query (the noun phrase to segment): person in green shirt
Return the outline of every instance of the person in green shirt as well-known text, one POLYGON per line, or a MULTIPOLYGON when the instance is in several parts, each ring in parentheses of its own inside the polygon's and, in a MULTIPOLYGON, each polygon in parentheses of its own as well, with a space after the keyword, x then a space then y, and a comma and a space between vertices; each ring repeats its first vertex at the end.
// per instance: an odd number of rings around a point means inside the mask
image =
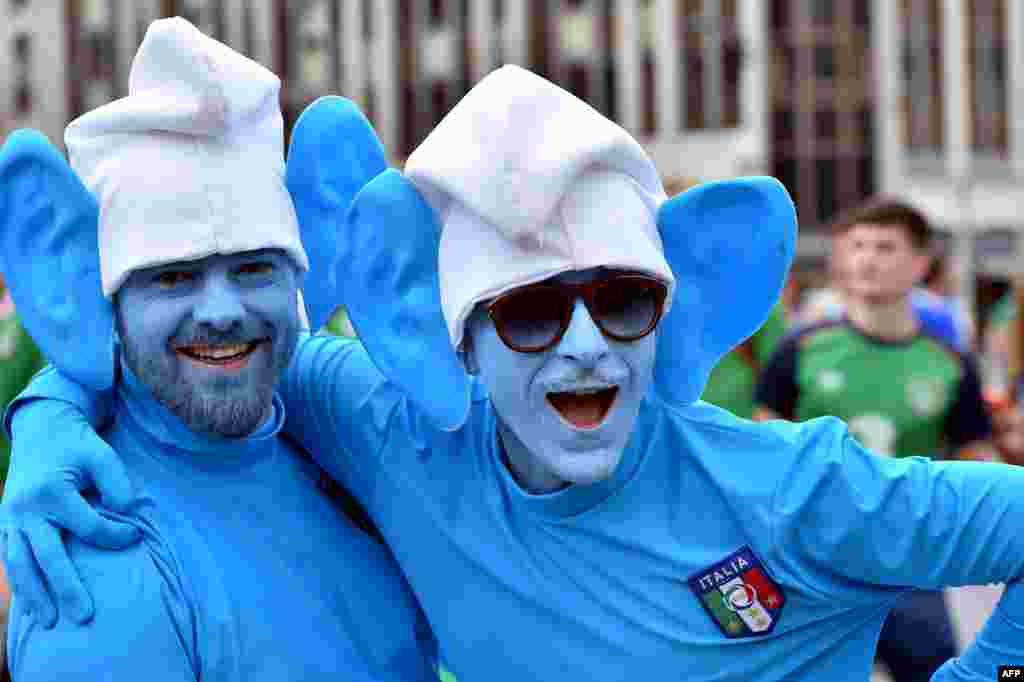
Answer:
POLYGON ((740 417, 751 419, 754 412, 754 391, 760 369, 765 365, 786 332, 786 323, 782 303, 777 303, 762 327, 753 335, 724 357, 712 371, 707 385, 702 395, 702 399, 725 409, 740 417))
MULTIPOLYGON (((32 376, 46 365, 46 361, 39 349, 19 321, 2 275, 0 275, 0 408, 5 409, 10 401, 25 388, 32 376)), ((6 477, 9 463, 11 445, 5 433, 0 433, 0 486, 6 477)))

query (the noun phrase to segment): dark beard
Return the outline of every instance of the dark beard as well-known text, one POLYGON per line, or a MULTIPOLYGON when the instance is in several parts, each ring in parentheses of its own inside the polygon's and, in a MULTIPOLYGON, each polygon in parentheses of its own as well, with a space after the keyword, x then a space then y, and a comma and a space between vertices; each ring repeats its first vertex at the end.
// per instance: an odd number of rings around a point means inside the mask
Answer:
POLYGON ((248 391, 238 398, 203 396, 193 387, 179 381, 177 386, 159 385, 152 387, 154 395, 160 402, 183 421, 192 431, 224 438, 242 438, 256 430, 270 413, 274 385, 260 386, 254 391, 248 391))
POLYGON ((233 392, 238 395, 218 394, 204 391, 184 379, 174 366, 174 360, 165 354, 137 356, 130 342, 121 344, 125 362, 155 398, 194 432, 220 438, 240 438, 252 434, 270 414, 274 389, 278 379, 290 360, 297 341, 293 334, 290 344, 278 339, 272 342, 272 365, 267 381, 252 389, 233 392))

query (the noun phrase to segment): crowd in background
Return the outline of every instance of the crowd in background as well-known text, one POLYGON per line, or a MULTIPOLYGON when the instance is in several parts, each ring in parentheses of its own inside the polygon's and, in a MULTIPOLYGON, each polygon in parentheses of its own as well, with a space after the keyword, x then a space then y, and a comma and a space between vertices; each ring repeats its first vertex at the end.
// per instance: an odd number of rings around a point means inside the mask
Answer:
MULTIPOLYGON (((895 391, 892 365, 915 365, 916 376, 933 372, 936 383, 953 377, 956 406, 943 415, 933 451, 899 451, 895 444, 887 454, 894 456, 919 455, 999 460, 1024 465, 1024 410, 1019 405, 1023 364, 1014 288, 985 313, 984 323, 956 297, 948 261, 933 245, 926 218, 895 200, 875 200, 839 218, 832 233, 825 286, 806 288, 795 275, 762 328, 723 359, 713 372, 703 398, 745 418, 806 418, 814 415, 797 407, 797 401, 814 402, 814 414, 843 414, 843 404, 830 411, 827 381, 839 381, 827 371, 818 373, 818 386, 806 387, 806 368, 856 356, 858 365, 877 387, 876 398, 895 391), (920 251, 928 265, 917 282, 908 282, 907 307, 916 323, 898 352, 884 338, 877 338, 858 321, 865 313, 857 307, 857 258, 877 260, 877 252, 858 255, 858 249, 891 247, 874 241, 866 247, 854 228, 864 216, 905 222, 926 221, 919 240, 910 229, 911 255, 920 251), (976 377, 977 391, 968 386, 966 374, 976 377), (912 337, 931 345, 924 349, 909 342, 912 337), (821 330, 829 332, 824 342, 821 330)), ((0 403, 5 406, 46 362, 19 322, 9 294, 0 276, 0 403)), ((943 638, 952 639, 952 633, 930 633, 927 624, 904 623, 895 636, 944 658, 943 638)), ((913 665, 904 666, 897 651, 883 656, 895 682, 916 681, 913 665)), ((339 308, 324 330, 344 337, 356 335, 343 309, 339 308)), ((670 197, 694 184, 687 179, 669 178, 665 186, 670 197)), ((6 474, 11 446, 0 432, 0 472, 6 474)), ((886 324, 898 324, 887 311, 872 313, 886 324)), ((862 432, 851 426, 854 435, 874 438, 869 426, 862 432)), ((887 446, 880 441, 865 445, 884 452, 887 446)), ((9 599, 0 573, 0 599, 9 599)), ((919 615, 931 606, 917 603, 912 607, 919 615)), ((890 443, 900 444, 898 433, 889 434, 890 443)), ((945 614, 936 614, 936 623, 949 622, 945 614)))

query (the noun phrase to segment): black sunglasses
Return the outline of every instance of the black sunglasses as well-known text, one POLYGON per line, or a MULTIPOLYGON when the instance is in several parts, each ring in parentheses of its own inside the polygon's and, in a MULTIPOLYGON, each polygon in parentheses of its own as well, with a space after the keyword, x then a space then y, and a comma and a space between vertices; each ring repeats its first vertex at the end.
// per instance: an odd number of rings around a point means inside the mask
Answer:
POLYGON ((542 352, 558 344, 569 327, 576 299, 581 298, 595 323, 605 336, 618 341, 634 341, 644 337, 654 329, 662 316, 668 287, 656 278, 640 275, 614 274, 591 282, 579 284, 561 284, 541 283, 512 290, 496 298, 486 308, 502 341, 512 350, 524 353, 542 352))

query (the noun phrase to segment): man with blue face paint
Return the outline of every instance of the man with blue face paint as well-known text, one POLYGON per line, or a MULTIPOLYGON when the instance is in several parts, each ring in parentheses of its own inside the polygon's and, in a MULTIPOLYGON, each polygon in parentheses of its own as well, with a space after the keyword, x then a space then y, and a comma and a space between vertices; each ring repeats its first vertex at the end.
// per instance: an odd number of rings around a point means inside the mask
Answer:
MULTIPOLYGON (((867 680, 878 632, 889 608, 910 587, 1014 579, 1024 573, 1024 542, 1018 522, 1024 512, 1024 472, 997 465, 880 459, 857 444, 837 419, 803 424, 747 422, 697 400, 712 366, 722 354, 759 326, 778 296, 794 247, 795 211, 779 184, 767 178, 710 183, 667 202, 651 160, 627 133, 555 85, 515 67, 504 67, 477 84, 409 159, 405 175, 386 170, 366 186, 352 204, 340 240, 337 271, 360 341, 304 336, 279 388, 290 412, 286 429, 362 502, 400 563, 440 641, 443 661, 462 680, 867 680)), ((1022 656, 1024 597, 1014 584, 970 654, 940 670, 938 680, 993 679, 996 663, 1022 656)), ((63 399, 92 412, 97 399, 65 380, 30 395, 63 399)), ((15 449, 39 413, 38 406, 14 416, 15 449)))
MULTIPOLYGON (((133 507, 111 516, 137 529, 143 541, 115 554, 72 539, 69 550, 83 581, 95 598, 95 615, 85 628, 63 622, 51 627, 24 608, 24 595, 15 595, 8 638, 10 669, 14 680, 102 679, 167 681, 346 680, 402 682, 436 680, 435 644, 404 578, 385 547, 356 527, 322 488, 321 469, 280 433, 286 413, 274 386, 292 357, 304 314, 298 290, 308 267, 291 198, 284 186, 279 81, 265 69, 207 37, 180 18, 153 23, 132 66, 129 96, 82 116, 67 127, 66 140, 74 173, 40 135, 20 132, 7 143, 1 165, 9 201, 14 196, 31 205, 6 208, 32 218, 6 228, 4 245, 20 244, 51 268, 51 278, 28 277, 28 320, 56 354, 77 352, 47 331, 67 320, 32 303, 65 305, 84 327, 107 325, 105 333, 68 340, 86 354, 116 333, 121 355, 108 425, 100 435, 118 454, 138 495, 133 507), (100 200, 98 241, 94 219, 71 220, 88 190, 100 200), (80 272, 90 260, 98 260, 98 276, 91 286, 59 277, 63 269, 80 272)), ((7 535, 11 557, 25 550, 25 537, 7 535)), ((32 548, 44 562, 46 546, 32 548)))
POLYGON ((134 271, 116 293, 116 323, 126 366, 151 390, 154 398, 177 416, 192 431, 224 438, 244 438, 273 416, 273 393, 276 380, 291 359, 299 328, 295 295, 299 273, 293 260, 279 249, 265 249, 227 256, 215 255, 195 261, 180 262, 134 271))
POLYGON ((512 291, 475 310, 467 325, 466 360, 471 372, 480 376, 498 416, 497 429, 509 469, 521 486, 531 493, 549 493, 570 484, 590 485, 610 478, 618 467, 642 403, 651 383, 655 354, 655 336, 649 333, 632 341, 617 341, 603 333, 600 316, 595 320, 590 311, 593 307, 604 313, 607 297, 615 296, 623 315, 620 325, 635 324, 634 334, 652 328, 668 289, 662 281, 639 274, 595 268, 564 273, 535 286, 512 291), (544 338, 547 329, 539 325, 523 338, 537 338, 537 347, 519 351, 511 348, 517 345, 517 327, 501 315, 504 310, 510 315, 529 313, 532 319, 546 307, 562 304, 572 315, 565 329, 544 338), (503 340, 496 319, 509 326, 509 340, 503 340), (572 292, 586 292, 590 286, 596 294, 573 299, 572 292), (646 305, 633 303, 628 296, 646 297, 646 305))

